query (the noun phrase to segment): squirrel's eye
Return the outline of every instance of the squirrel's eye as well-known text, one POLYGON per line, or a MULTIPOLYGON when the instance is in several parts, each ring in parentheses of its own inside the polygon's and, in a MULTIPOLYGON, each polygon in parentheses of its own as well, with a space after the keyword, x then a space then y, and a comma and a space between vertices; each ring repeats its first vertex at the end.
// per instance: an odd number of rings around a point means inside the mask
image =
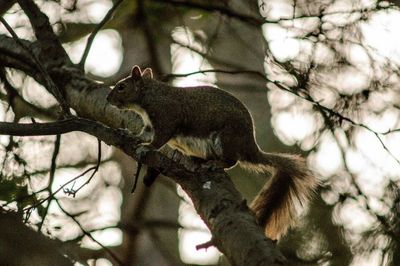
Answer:
POLYGON ((121 84, 118 84, 115 89, 120 92, 122 92, 124 90, 125 86, 121 84))

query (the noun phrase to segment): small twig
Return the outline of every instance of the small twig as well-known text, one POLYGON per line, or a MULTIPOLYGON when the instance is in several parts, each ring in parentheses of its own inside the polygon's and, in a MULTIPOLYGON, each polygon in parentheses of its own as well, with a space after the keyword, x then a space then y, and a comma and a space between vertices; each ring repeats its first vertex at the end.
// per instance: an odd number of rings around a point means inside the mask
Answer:
POLYGON ((34 52, 23 42, 21 40, 4 18, 0 17, 0 22, 4 25, 7 30, 12 36, 15 41, 32 57, 47 86, 51 91, 59 103, 65 116, 71 116, 70 110, 68 105, 64 98, 64 97, 61 92, 45 69, 44 67, 34 52))
POLYGON ((94 176, 98 171, 101 163, 101 141, 102 140, 98 139, 98 150, 97 161, 96 166, 95 166, 92 168, 93 170, 92 174, 90 176, 87 181, 82 184, 79 188, 75 189, 71 189, 66 192, 68 194, 72 194, 74 198, 76 194, 79 190, 80 190, 85 186, 90 183, 90 182, 94 176))
POLYGON ((368 126, 364 124, 356 122, 350 118, 343 115, 329 108, 322 105, 318 102, 313 99, 309 94, 303 95, 302 95, 298 92, 286 87, 281 83, 277 81, 269 81, 279 87, 281 89, 297 96, 311 103, 316 106, 319 110, 326 111, 326 112, 339 118, 340 120, 348 122, 354 126, 357 126, 363 128, 372 133, 375 135, 381 144, 381 145, 394 160, 400 165, 400 161, 389 149, 385 144, 380 136, 382 133, 376 131, 372 129, 368 126))
POLYGON ((79 177, 81 177, 88 173, 88 172, 93 171, 91 175, 88 180, 77 189, 74 188, 75 182, 74 183, 72 186, 72 188, 65 188, 64 187, 63 192, 69 196, 71 196, 75 197, 77 192, 83 188, 83 187, 89 183, 97 171, 97 166, 95 166, 88 169, 79 175, 79 177))
MULTIPOLYGON (((237 12, 223 5, 217 4, 207 4, 200 1, 192 1, 170 0, 152 0, 152 1, 161 3, 166 4, 170 4, 176 6, 188 7, 190 8, 197 9, 205 11, 213 12, 217 12, 228 17, 234 18, 249 24, 253 26, 259 27, 265 22, 264 18, 260 17, 253 16, 237 12)), ((215 3, 219 3, 216 0, 215 3)))
MULTIPOLYGON (((349 173, 350 177, 351 183, 354 187, 356 190, 357 195, 361 197, 363 199, 365 206, 366 209, 381 225, 386 234, 393 238, 394 240, 398 242, 398 238, 396 234, 392 229, 384 217, 375 212, 369 202, 370 200, 362 191, 361 187, 358 184, 347 163, 343 145, 341 143, 336 135, 332 133, 335 141, 339 148, 340 153, 346 172, 349 173)), ((358 200, 355 196, 348 194, 346 194, 346 196, 352 198, 356 201, 358 201, 358 200)))
MULTIPOLYGON (((200 49, 196 48, 189 44, 187 44, 171 37, 171 42, 174 44, 178 45, 183 48, 185 48, 201 56, 201 57, 205 57, 209 62, 215 65, 218 65, 234 69, 238 69, 242 68, 242 65, 236 63, 230 62, 226 60, 221 58, 217 58, 216 56, 211 56, 207 54, 200 49)), ((262 73, 263 77, 263 81, 265 79, 264 75, 262 73)))
POLYGON ((24 208, 23 211, 28 212, 29 212, 42 204, 48 200, 52 198, 54 198, 55 195, 62 190, 66 193, 68 194, 70 190, 65 190, 65 186, 69 185, 71 183, 76 181, 76 180, 84 175, 89 172, 95 169, 95 167, 90 167, 92 168, 89 168, 82 173, 68 181, 62 185, 56 190, 47 197, 41 200, 35 204, 31 206, 24 208))
POLYGON ((83 234, 87 236, 93 241, 96 243, 108 253, 119 265, 124 265, 122 261, 112 250, 105 246, 97 240, 87 231, 84 228, 76 218, 63 208, 58 200, 55 200, 61 211, 73 220, 78 226, 83 233, 83 234))
POLYGON ((112 16, 112 15, 117 8, 123 1, 124 0, 119 0, 114 3, 114 4, 112 8, 110 9, 102 20, 95 28, 88 38, 83 54, 79 63, 80 68, 84 68, 85 63, 93 42, 97 34, 101 29, 108 21, 112 16))
POLYGON ((398 129, 392 129, 385 132, 379 134, 385 135, 392 134, 390 133, 400 132, 400 128, 396 128, 398 129))
MULTIPOLYGON (((54 149, 52 157, 51 162, 49 177, 49 183, 47 187, 48 192, 51 194, 51 189, 54 182, 55 173, 56 169, 56 160, 58 156, 59 152, 61 139, 61 135, 57 134, 59 135, 56 135, 56 139, 54 145, 54 149)), ((45 210, 41 221, 38 226, 38 231, 40 232, 44 223, 46 217, 48 213, 49 208, 51 201, 51 199, 50 199, 47 205, 45 210)))
POLYGON ((213 69, 204 69, 206 70, 201 70, 188 73, 180 73, 182 74, 173 73, 167 74, 162 76, 161 80, 166 81, 170 80, 172 78, 176 78, 187 77, 192 75, 210 73, 214 73, 233 74, 231 75, 240 74, 250 74, 258 76, 266 80, 266 79, 265 75, 258 71, 254 70, 233 70, 213 69))
POLYGON ((134 182, 131 192, 133 194, 137 186, 137 182, 139 177, 142 165, 142 163, 138 162, 137 165, 137 170, 136 170, 134 182))

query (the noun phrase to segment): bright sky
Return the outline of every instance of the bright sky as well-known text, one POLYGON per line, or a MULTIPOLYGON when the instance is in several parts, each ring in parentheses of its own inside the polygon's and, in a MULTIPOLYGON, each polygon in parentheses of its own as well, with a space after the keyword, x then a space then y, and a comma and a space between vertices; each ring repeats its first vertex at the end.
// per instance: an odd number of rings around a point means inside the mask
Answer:
MULTIPOLYGON (((343 169, 344 157, 351 172, 358 176, 356 181, 364 193, 372 197, 369 203, 378 213, 388 211, 377 200, 382 194, 388 179, 398 180, 400 173, 399 163, 387 152, 374 134, 362 128, 356 128, 354 147, 350 148, 342 131, 337 129, 334 134, 323 134, 319 140, 314 139, 312 133, 321 127, 321 119, 312 112, 312 106, 285 92, 276 89, 269 92, 269 99, 274 114, 272 122, 276 131, 283 142, 290 144, 298 143, 303 148, 310 148, 315 141, 319 142, 317 151, 312 153, 309 157, 309 165, 325 179, 343 169), (346 151, 343 158, 339 147, 345 148, 346 151)), ((375 62, 383 62, 388 58, 395 64, 399 65, 400 61, 400 11, 381 11, 372 16, 367 23, 362 24, 363 41, 375 62)), ((383 71, 371 68, 369 58, 364 49, 356 45, 351 45, 346 48, 351 62, 357 66, 357 71, 346 70, 336 75, 331 75, 332 80, 324 79, 325 84, 330 84, 344 94, 363 90, 374 75, 378 81, 384 78, 383 71)), ((296 39, 297 31, 289 31, 277 24, 265 24, 263 28, 265 36, 270 42, 271 51, 278 59, 283 61, 296 58, 310 56, 315 50, 310 42, 296 39)), ((394 101, 398 101, 398 97, 389 93, 382 92, 380 96, 375 95, 366 106, 366 112, 360 111, 361 115, 355 120, 368 126, 378 132, 385 132, 391 129, 400 128, 400 117, 399 110, 394 108, 388 109, 379 115, 372 115, 371 110, 380 110, 384 107, 392 105, 394 101)), ((346 228, 353 232, 362 232, 369 229, 374 220, 355 202, 348 201, 339 211, 340 222, 346 228)), ((398 160, 400 159, 400 133, 396 133, 385 136, 381 136, 384 143, 398 160)), ((292 6, 281 2, 271 9, 272 17, 278 19, 293 13, 292 6)), ((370 257, 357 256, 351 265, 379 265, 380 255, 379 251, 370 257)), ((330 91, 319 87, 316 99, 326 106, 331 107, 335 102, 330 91)), ((346 10, 346 5, 355 3, 350 1, 336 1, 337 5, 325 12, 334 12, 340 10, 346 10)), ((346 21, 349 17, 341 15, 334 15, 327 19, 325 23, 335 23, 339 24, 346 21)), ((325 47, 317 46, 320 54, 325 56, 325 60, 329 63, 329 53, 325 47)), ((303 24, 313 24, 312 20, 303 24)), ((277 80, 281 77, 276 75, 277 80)))

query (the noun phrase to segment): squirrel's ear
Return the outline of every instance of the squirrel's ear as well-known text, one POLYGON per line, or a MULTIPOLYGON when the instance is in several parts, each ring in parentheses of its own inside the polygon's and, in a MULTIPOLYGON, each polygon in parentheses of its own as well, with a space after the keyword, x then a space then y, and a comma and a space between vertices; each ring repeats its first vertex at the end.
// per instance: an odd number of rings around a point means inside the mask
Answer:
POLYGON ((153 78, 153 73, 151 68, 146 68, 142 73, 142 77, 148 78, 151 79, 153 78))
POLYGON ((135 65, 135 67, 134 65, 131 71, 131 77, 135 79, 139 79, 142 75, 142 74, 141 70, 139 66, 135 65))

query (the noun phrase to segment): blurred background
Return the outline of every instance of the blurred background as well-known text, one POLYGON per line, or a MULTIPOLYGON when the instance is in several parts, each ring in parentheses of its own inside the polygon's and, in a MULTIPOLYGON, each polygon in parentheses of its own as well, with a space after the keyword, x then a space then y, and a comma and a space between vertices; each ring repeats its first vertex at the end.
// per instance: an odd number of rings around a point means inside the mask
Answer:
MULTIPOLYGON (((179 86, 212 84, 235 95, 249 108, 255 121, 257 141, 264 151, 299 153, 307 157, 308 165, 322 181, 312 203, 296 225, 278 244, 292 265, 400 265, 400 92, 400 22, 399 1, 345 0, 274 0, 254 1, 234 0, 212 1, 178 0, 136 0, 123 2, 95 38, 85 66, 86 76, 110 86, 129 73, 132 66, 151 67, 157 78, 179 86)), ((99 146, 96 139, 86 134, 74 132, 60 136, 32 137, 0 136, 0 203, 2 209, 18 211, 12 220, 1 218, 0 223, 22 233, 17 225, 21 217, 32 228, 51 238, 50 246, 56 247, 79 265, 118 265, 114 256, 127 265, 226 265, 216 248, 196 251, 195 246, 209 240, 211 236, 183 191, 167 178, 161 177, 149 190, 140 184, 135 194, 129 193, 137 163, 118 150, 102 144, 100 162, 98 167, 99 146)), ((116 1, 104 0, 45 0, 36 2, 47 15, 69 55, 75 63, 79 63, 89 35, 116 1)), ((44 88, 22 72, 8 68, 0 68, 0 120, 13 122, 50 121, 56 119, 56 101, 44 88)), ((0 13, 21 38, 32 40, 34 36, 27 17, 14 1, 0 1, 0 13)), ((235 167, 230 173, 239 191, 250 201, 269 177, 251 174, 235 167)), ((7 261, 7 254, 20 252, 29 242, 28 237, 20 239, 11 233, 0 238, 0 261, 7 261), (13 249, 5 249, 8 240, 19 244, 13 249)), ((6 34, 6 30, 1 24, 0 34, 6 34)))

